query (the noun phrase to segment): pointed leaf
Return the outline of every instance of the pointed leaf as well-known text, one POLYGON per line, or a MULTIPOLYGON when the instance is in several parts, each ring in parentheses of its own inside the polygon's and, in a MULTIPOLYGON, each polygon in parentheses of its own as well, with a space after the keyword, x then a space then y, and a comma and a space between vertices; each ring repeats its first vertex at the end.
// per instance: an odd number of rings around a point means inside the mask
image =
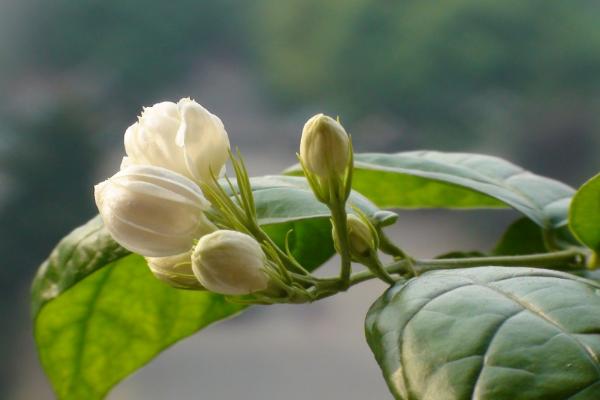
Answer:
MULTIPOLYGON (((445 153, 433 151, 414 151, 392 154, 368 153, 355 155, 355 166, 353 187, 380 207, 399 208, 496 208, 509 206, 519 211, 546 229, 566 225, 568 205, 575 190, 557 181, 536 175, 497 157, 476 154, 460 153, 445 153)), ((285 171, 289 174, 301 175, 301 171, 297 165, 285 171)))

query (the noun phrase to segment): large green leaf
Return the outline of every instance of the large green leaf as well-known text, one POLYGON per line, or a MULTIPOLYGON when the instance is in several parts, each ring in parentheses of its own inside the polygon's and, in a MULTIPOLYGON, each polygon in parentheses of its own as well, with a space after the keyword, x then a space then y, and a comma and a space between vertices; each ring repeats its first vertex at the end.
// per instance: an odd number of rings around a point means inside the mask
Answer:
POLYGON ((147 267, 144 259, 136 255, 131 255, 113 262, 96 271, 44 307, 36 319, 35 336, 41 361, 58 397, 62 399, 100 399, 125 376, 139 368, 168 346, 213 322, 235 314, 243 308, 238 305, 227 303, 223 297, 209 292, 178 290, 165 285, 154 277, 147 267))
POLYGON ((578 239, 584 244, 597 252, 600 252, 600 173, 587 182, 578 190, 573 199, 570 210, 569 226, 578 239))
MULTIPOLYGON (((476 154, 460 153, 446 153, 431 151, 413 151, 393 154, 368 153, 355 155, 354 189, 366 196, 380 207, 401 208, 495 208, 509 206, 519 211, 544 228, 560 227, 566 224, 568 204, 575 190, 557 181, 536 175, 497 157, 476 154)), ((285 171, 289 174, 302 174, 298 165, 285 171)))
POLYGON ((466 269, 433 271, 389 289, 371 308, 366 319, 367 339, 395 398, 405 400, 462 399, 497 400, 591 400, 600 398, 600 284, 568 274, 546 270, 523 268, 482 267, 466 269))
MULTIPOLYGON (((209 324, 239 312, 243 307, 226 302, 222 296, 206 292, 178 290, 170 287, 153 277, 142 258, 127 251, 114 242, 104 227, 100 218, 96 217, 64 238, 39 269, 32 287, 32 312, 34 320, 35 337, 41 362, 57 394, 60 399, 100 399, 119 381, 146 363, 171 344, 194 333, 209 324)), ((252 179, 259 221, 275 242, 282 246, 289 229, 294 230, 289 238, 290 249, 296 258, 308 268, 315 269, 334 253, 327 209, 315 199, 302 178, 269 177, 252 179)), ((375 213, 376 207, 362 196, 353 193, 351 201, 368 214, 375 213)))

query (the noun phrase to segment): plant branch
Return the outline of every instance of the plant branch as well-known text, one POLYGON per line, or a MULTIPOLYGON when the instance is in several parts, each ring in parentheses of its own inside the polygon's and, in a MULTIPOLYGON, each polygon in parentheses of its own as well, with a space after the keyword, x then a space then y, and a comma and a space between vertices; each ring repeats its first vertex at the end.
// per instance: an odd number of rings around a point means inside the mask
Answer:
POLYGON ((339 251, 341 259, 340 281, 340 285, 343 291, 348 288, 350 283, 351 267, 351 263, 350 248, 347 225, 347 216, 345 208, 345 200, 339 199, 337 188, 335 185, 330 183, 329 185, 331 192, 336 195, 330 197, 331 200, 329 206, 332 216, 332 222, 334 229, 334 233, 337 237, 337 242, 339 245, 339 251))
MULTIPOLYGON (((499 256, 444 259, 417 259, 413 260, 413 267, 416 273, 420 274, 431 270, 461 268, 483 266, 516 266, 539 267, 560 270, 573 270, 579 268, 573 267, 582 265, 583 256, 580 251, 573 249, 554 252, 514 256, 499 256)), ((393 271, 400 266, 404 265, 405 261, 401 260, 391 264, 386 267, 393 271)))

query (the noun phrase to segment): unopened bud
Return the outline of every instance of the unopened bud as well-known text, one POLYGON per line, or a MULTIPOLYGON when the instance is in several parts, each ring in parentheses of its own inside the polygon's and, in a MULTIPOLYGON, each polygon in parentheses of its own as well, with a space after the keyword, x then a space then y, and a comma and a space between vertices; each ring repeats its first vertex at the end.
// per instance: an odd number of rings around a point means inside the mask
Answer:
MULTIPOLYGON (((354 214, 349 214, 347 218, 347 228, 348 232, 350 253, 353 259, 359 260, 369 256, 370 252, 376 250, 376 246, 375 239, 371 230, 367 224, 354 214)), ((334 231, 334 241, 336 249, 340 248, 337 237, 334 231)))
POLYGON ((192 256, 192 270, 202 285, 211 291, 226 295, 241 295, 253 293, 267 289, 269 282, 269 278, 264 269, 267 261, 264 253, 259 243, 250 236, 239 232, 227 230, 218 230, 201 238, 194 249, 192 256))
POLYGON ((162 257, 180 254, 188 251, 192 248, 194 240, 207 233, 214 231, 214 226, 203 213, 210 205, 197 185, 186 177, 163 168, 151 166, 129 166, 95 187, 95 198, 98 209, 106 227, 114 239, 126 249, 147 257, 162 257))
POLYGON ((146 260, 150 269, 156 278, 176 288, 189 289, 204 289, 192 271, 191 252, 185 253, 168 257, 147 257, 146 260))
POLYGON ((320 177, 332 177, 342 175, 348 166, 349 156, 349 138, 346 132, 340 123, 328 116, 322 114, 318 114, 309 119, 304 126, 300 144, 300 156, 306 168, 312 173, 320 177))

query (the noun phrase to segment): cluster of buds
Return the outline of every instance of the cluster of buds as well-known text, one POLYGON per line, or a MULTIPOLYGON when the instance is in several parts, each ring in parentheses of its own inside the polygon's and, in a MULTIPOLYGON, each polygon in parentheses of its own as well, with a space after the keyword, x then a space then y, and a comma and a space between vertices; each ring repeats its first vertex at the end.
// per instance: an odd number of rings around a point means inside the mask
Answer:
MULTIPOLYGON (((252 295, 254 300, 267 303, 281 299, 288 301, 309 301, 315 297, 306 290, 317 281, 291 255, 278 248, 258 225, 250 181, 242 162, 231 156, 228 135, 220 119, 191 99, 182 99, 178 103, 163 102, 144 109, 139 119, 126 130, 124 140, 126 155, 117 174, 95 186, 96 203, 105 226, 115 240, 125 248, 145 257, 149 268, 158 279, 177 288, 211 291, 230 296, 252 295), (217 181, 224 174, 225 165, 230 158, 238 178, 233 201, 217 181)), ((372 265, 378 246, 377 233, 365 215, 347 215, 345 208, 350 191, 353 162, 351 141, 341 123, 320 113, 307 121, 302 132, 299 158, 307 179, 317 198, 332 209, 333 234, 336 247, 347 264, 351 260, 372 265)))
POLYGON ((376 276, 389 283, 393 283, 394 279, 385 271, 378 258, 379 240, 378 231, 368 217, 356 209, 356 214, 346 214, 346 203, 351 191, 353 164, 353 152, 351 139, 339 121, 319 113, 308 120, 303 129, 300 150, 298 157, 304 173, 317 199, 329 207, 332 214, 333 236, 335 247, 342 258, 342 269, 340 279, 343 290, 349 285, 352 260, 366 265, 376 276))
POLYGON ((220 119, 191 99, 182 99, 178 103, 163 102, 145 109, 137 121, 126 130, 124 140, 126 156, 123 160, 120 171, 95 187, 96 204, 106 227, 116 241, 128 250, 146 257, 149 268, 157 278, 175 287, 190 289, 205 289, 228 295, 250 294, 267 288, 268 276, 263 270, 265 257, 260 245, 254 238, 234 231, 220 230, 205 214, 212 207, 201 189, 201 185, 213 185, 215 181, 213 171, 223 175, 230 148, 228 136, 220 119))

